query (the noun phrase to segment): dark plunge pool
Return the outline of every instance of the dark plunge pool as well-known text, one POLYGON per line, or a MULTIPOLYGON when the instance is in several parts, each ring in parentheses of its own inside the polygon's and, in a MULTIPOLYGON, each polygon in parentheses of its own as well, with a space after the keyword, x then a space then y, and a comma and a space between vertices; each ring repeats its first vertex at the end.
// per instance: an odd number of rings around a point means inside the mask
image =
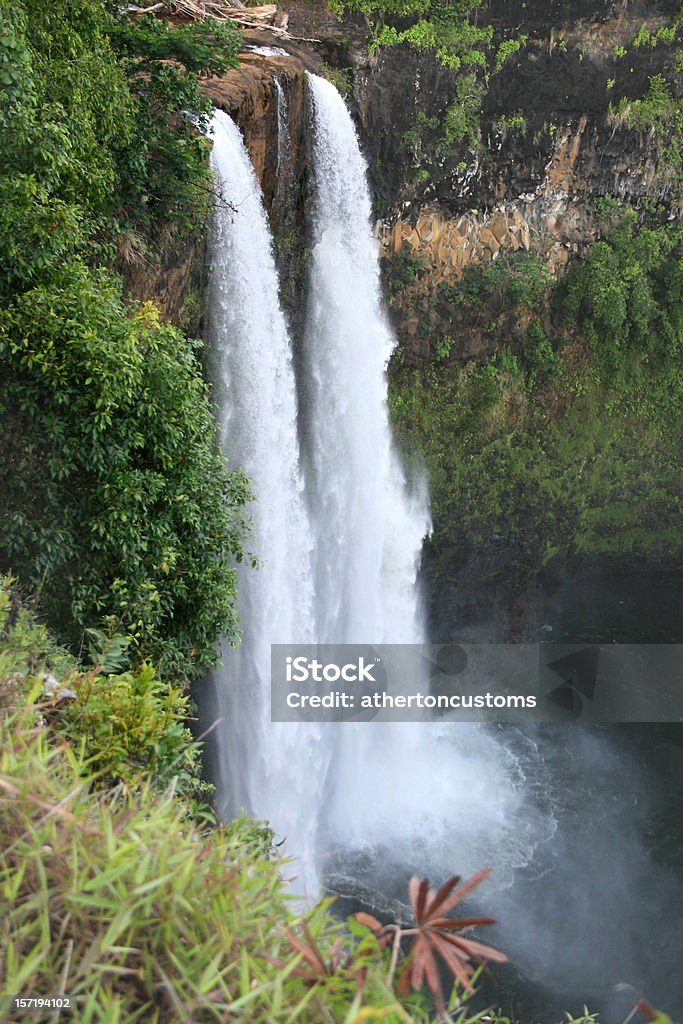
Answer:
MULTIPOLYGON (((495 970, 495 982, 486 982, 483 997, 525 1024, 558 1024, 566 1010, 578 1015, 584 1006, 601 1011, 604 1024, 622 1024, 634 1000, 615 986, 629 984, 675 1018, 683 1019, 683 724, 578 724, 491 727, 513 757, 528 791, 530 857, 496 886, 494 877, 471 908, 494 916, 498 923, 481 937, 507 953, 511 964, 495 970), (533 845, 535 822, 542 831, 533 845)), ((680 615, 681 572, 619 575, 587 575, 543 589, 520 603, 527 615, 515 620, 520 640, 555 640, 573 643, 683 643, 680 615)), ((448 850, 430 850, 428 840, 416 850, 394 849, 354 851, 336 858, 331 888, 345 895, 338 908, 342 914, 369 904, 377 913, 400 914, 408 877, 416 870, 441 883, 446 874, 462 872, 456 835, 448 850)), ((429 594, 431 639, 436 643, 510 640, 510 610, 496 597, 465 607, 454 583, 441 580, 437 591, 429 594)), ((516 836, 493 829, 485 867, 500 861, 498 844, 516 842, 516 836)), ((452 743, 462 744, 464 726, 460 722, 452 732, 452 743)), ((435 777, 446 762, 435 756, 435 777)))

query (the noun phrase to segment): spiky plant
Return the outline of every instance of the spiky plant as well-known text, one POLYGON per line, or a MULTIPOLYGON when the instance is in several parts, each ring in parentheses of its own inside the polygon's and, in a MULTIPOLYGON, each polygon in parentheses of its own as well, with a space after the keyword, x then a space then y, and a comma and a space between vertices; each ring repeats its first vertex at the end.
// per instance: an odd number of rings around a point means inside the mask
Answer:
POLYGON ((407 927, 394 923, 383 925, 371 915, 362 912, 355 915, 357 920, 372 930, 380 942, 386 945, 393 937, 390 980, 394 975, 403 939, 411 940, 400 975, 398 987, 401 995, 420 991, 426 982, 435 999, 438 1012, 443 1015, 446 1011, 443 989, 439 972, 439 960, 466 991, 472 991, 471 979, 476 965, 491 961, 502 963, 508 959, 505 955, 492 947, 462 935, 464 930, 496 923, 491 917, 448 918, 447 914, 490 875, 490 868, 479 872, 460 885, 461 876, 451 876, 438 891, 430 887, 428 879, 421 879, 415 874, 410 880, 408 890, 414 925, 407 927))

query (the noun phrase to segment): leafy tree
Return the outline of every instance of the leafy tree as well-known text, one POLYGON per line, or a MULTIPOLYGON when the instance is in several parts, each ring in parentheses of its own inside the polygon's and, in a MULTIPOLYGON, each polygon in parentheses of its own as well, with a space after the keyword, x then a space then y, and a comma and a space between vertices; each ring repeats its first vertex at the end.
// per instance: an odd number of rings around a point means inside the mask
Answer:
POLYGON ((207 144, 199 130, 206 129, 212 107, 200 91, 200 77, 220 74, 238 64, 236 56, 241 44, 241 36, 230 23, 220 23, 213 20, 175 27, 150 15, 141 16, 132 24, 122 12, 107 32, 128 76, 133 104, 133 125, 130 142, 117 150, 122 209, 121 214, 125 226, 140 224, 149 232, 160 220, 182 227, 190 226, 196 206, 202 206, 211 187, 207 161, 207 144))
POLYGON ((205 143, 188 113, 197 110, 200 125, 209 108, 199 93, 199 75, 219 73, 234 62, 240 38, 232 29, 214 23, 176 28, 146 17, 130 25, 126 15, 101 0, 23 0, 19 4, 0 0, 0 313, 0 419, 5 440, 0 457, 0 565, 18 572, 22 586, 40 590, 47 619, 61 639, 75 644, 83 628, 108 615, 133 637, 137 659, 154 658, 163 671, 186 678, 213 660, 219 635, 237 638, 234 562, 241 557, 242 508, 248 496, 244 478, 227 473, 217 452, 215 427, 194 344, 160 320, 152 306, 132 307, 123 301, 120 281, 109 271, 119 231, 130 227, 152 234, 170 222, 188 224, 210 186, 205 143))
POLYGON ((446 66, 455 69, 465 66, 484 66, 486 62, 485 52, 491 44, 493 29, 489 25, 477 26, 475 16, 484 6, 481 0, 329 0, 330 6, 339 16, 349 13, 361 14, 366 18, 373 32, 373 45, 383 47, 405 43, 417 50, 430 51, 446 66))
POLYGON ((628 371, 634 359, 638 361, 649 354, 650 358, 673 369, 677 366, 683 341, 683 233, 680 227, 636 230, 635 214, 628 214, 613 232, 593 246, 584 264, 574 270, 561 293, 560 307, 571 326, 580 325, 591 345, 601 366, 613 375, 622 375, 628 371))
POLYGON ((141 654, 158 660, 163 668, 191 674, 193 663, 210 663, 220 633, 236 638, 234 559, 241 557, 242 507, 248 495, 242 476, 228 476, 214 447, 215 432, 206 389, 197 371, 193 347, 176 329, 160 323, 157 311, 150 305, 129 311, 121 301, 119 282, 105 271, 95 271, 71 261, 49 285, 41 284, 19 295, 0 312, 0 409, 6 440, 0 471, 0 546, 2 565, 13 568, 24 583, 40 589, 48 620, 65 639, 105 615, 114 613, 124 629, 135 635, 141 654))

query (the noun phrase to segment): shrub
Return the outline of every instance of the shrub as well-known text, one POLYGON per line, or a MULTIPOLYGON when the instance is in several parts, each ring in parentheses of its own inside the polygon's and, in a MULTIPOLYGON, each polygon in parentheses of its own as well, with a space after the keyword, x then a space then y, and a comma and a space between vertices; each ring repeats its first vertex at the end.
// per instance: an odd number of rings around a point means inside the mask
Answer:
POLYGON ((484 88, 473 73, 459 77, 455 85, 456 101, 446 109, 443 121, 443 144, 447 149, 458 143, 462 143, 470 149, 476 148, 478 141, 479 125, 484 88))
POLYGON ((134 793, 144 781, 161 790, 173 785, 175 791, 201 800, 211 789, 200 781, 200 746, 189 731, 189 699, 179 687, 165 684, 148 663, 127 671, 127 638, 95 632, 99 650, 90 645, 96 665, 87 670, 56 645, 44 627, 37 622, 16 591, 16 580, 0 580, 0 710, 30 706, 33 700, 42 702, 61 738, 69 740, 82 759, 89 783, 106 788, 120 783, 127 792, 134 793), (56 716, 52 714, 54 701, 60 709, 56 716))
POLYGON ((138 659, 151 658, 166 673, 194 676, 197 666, 214 660, 218 636, 237 637, 234 560, 241 558, 242 506, 248 496, 243 477, 227 474, 215 447, 215 428, 205 384, 201 380, 192 344, 170 326, 161 324, 152 305, 129 310, 122 304, 118 281, 103 271, 92 271, 78 263, 69 263, 55 281, 22 294, 0 311, 0 410, 7 438, 0 470, 0 568, 17 571, 24 585, 40 590, 43 610, 61 640, 76 643, 83 628, 113 614, 123 632, 132 634, 138 659))
MULTIPOLYGON (((616 128, 626 125, 635 130, 648 133, 659 138, 664 152, 665 164, 669 172, 678 180, 683 172, 683 164, 681 153, 683 138, 683 109, 680 99, 665 78, 659 74, 649 78, 648 87, 642 98, 633 100, 623 97, 617 105, 609 104, 608 121, 616 128)), ((675 70, 680 71, 680 59, 677 59, 675 70)))
MULTIPOLYGON (((85 763, 68 747, 51 743, 48 729, 35 727, 35 715, 28 709, 0 718, 0 1013, 4 1016, 14 995, 27 992, 37 997, 67 994, 74 1019, 91 1024, 204 1021, 319 1024, 322 1019, 337 1024, 376 1017, 390 1024, 409 1024, 418 1020, 403 1007, 385 980, 386 962, 374 937, 352 940, 344 927, 330 919, 327 902, 310 914, 305 927, 322 952, 355 946, 364 972, 361 985, 357 972, 322 974, 312 986, 296 973, 300 957, 293 957, 286 936, 286 925, 295 926, 280 874, 282 865, 272 858, 268 832, 257 823, 244 821, 208 832, 189 822, 182 802, 144 786, 132 797, 112 801, 89 790, 85 763)), ((36 1012, 32 1018, 47 1024, 54 1012, 36 1012)))
POLYGON ((439 290, 445 299, 454 304, 475 306, 481 302, 493 300, 503 305, 534 308, 551 285, 552 278, 545 262, 536 254, 528 252, 506 254, 485 264, 467 267, 461 280, 455 285, 442 284, 439 290))
POLYGON ((124 226, 138 225, 155 235, 159 223, 172 223, 178 228, 190 229, 196 209, 204 210, 212 188, 207 163, 207 142, 197 129, 207 127, 212 104, 202 96, 199 82, 202 76, 223 74, 227 68, 236 66, 241 37, 232 24, 218 22, 213 19, 177 26, 148 14, 129 22, 126 10, 122 7, 107 30, 128 78, 134 106, 130 141, 115 151, 119 178, 119 218, 124 226))
MULTIPOLYGON (((396 365, 390 381, 390 402, 399 439, 408 458, 423 458, 429 474, 434 528, 431 556, 465 560, 470 551, 495 545, 502 565, 509 559, 516 575, 537 572, 551 552, 566 557, 588 553, 657 563, 680 558, 680 405, 683 395, 680 353, 683 340, 683 287, 680 227, 640 229, 628 218, 616 231, 600 241, 553 292, 554 326, 548 338, 537 317, 528 327, 528 342, 518 359, 504 349, 485 367, 438 364, 416 370, 396 365)), ((469 271, 458 285, 439 287, 444 299, 477 307, 482 301, 530 303, 547 288, 533 263, 523 259, 519 269, 506 272, 503 260, 469 271)))
POLYGON ((402 248, 385 261, 385 270, 387 286, 390 294, 396 293, 404 287, 415 283, 426 270, 426 254, 414 251, 408 243, 404 243, 402 248))
POLYGON ((570 326, 581 325, 601 367, 613 375, 623 375, 633 358, 640 359, 648 352, 659 362, 675 364, 683 339, 683 271, 680 260, 683 237, 680 227, 636 230, 635 215, 628 215, 614 231, 592 247, 584 264, 575 269, 558 292, 559 307, 570 326))
POLYGON ((265 999, 263 942, 277 942, 272 932, 284 914, 277 864, 243 856, 237 835, 219 830, 206 838, 188 823, 179 804, 142 790, 135 801, 114 811, 89 792, 81 777, 83 766, 73 754, 50 745, 45 732, 5 721, 0 723, 1 754, 0 759, 0 892, 0 967, 6 997, 25 991, 38 995, 66 992, 79 1021, 170 1021, 234 1019, 249 1006, 254 1021, 283 1019, 266 1009, 277 986, 270 985, 270 1000, 265 999))
POLYGON ((521 110, 519 110, 514 113, 509 115, 502 114, 495 123, 495 127, 504 138, 509 134, 524 136, 527 130, 527 122, 521 110))
POLYGON ((524 352, 524 360, 530 371, 534 383, 538 380, 548 380, 558 375, 561 370, 561 361, 554 351, 551 343, 538 320, 533 320, 529 326, 527 334, 529 343, 524 352))
POLYGON ((350 69, 346 68, 333 67, 324 63, 321 70, 323 75, 337 90, 345 99, 352 92, 352 74, 350 69))
POLYGON ((152 776, 156 785, 168 786, 174 778, 181 791, 194 787, 200 772, 198 757, 188 728, 182 723, 189 718, 188 698, 180 689, 162 682, 151 665, 143 664, 137 670, 109 675, 92 672, 83 673, 71 681, 76 697, 60 716, 60 730, 76 749, 80 747, 91 771, 101 784, 108 786, 118 782, 135 787, 143 776, 152 776))

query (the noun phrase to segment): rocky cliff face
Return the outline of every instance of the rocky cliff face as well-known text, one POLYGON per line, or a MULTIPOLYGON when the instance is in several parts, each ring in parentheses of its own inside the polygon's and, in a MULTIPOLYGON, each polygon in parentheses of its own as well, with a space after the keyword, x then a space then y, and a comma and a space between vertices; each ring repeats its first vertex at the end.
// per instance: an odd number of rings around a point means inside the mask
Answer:
POLYGON ((556 278, 597 239, 600 227, 595 200, 605 198, 639 207, 661 200, 673 219, 682 213, 680 180, 672 170, 667 141, 647 127, 636 130, 609 110, 623 97, 634 100, 643 96, 653 75, 675 80, 676 47, 665 42, 634 44, 640 33, 652 37, 671 24, 679 6, 677 0, 560 2, 533 0, 522 5, 506 0, 490 0, 488 15, 497 38, 524 38, 522 46, 491 79, 481 97, 476 129, 478 146, 444 145, 443 114, 455 96, 456 74, 438 65, 431 57, 400 50, 386 50, 375 63, 357 41, 350 44, 345 57, 353 68, 353 94, 377 197, 378 233, 387 262, 407 251, 420 261, 416 282, 393 296, 394 319, 409 361, 427 360, 444 334, 453 340, 451 360, 487 359, 501 343, 499 330, 490 330, 491 316, 479 316, 486 326, 451 314, 439 300, 439 284, 458 282, 465 269, 522 249, 539 254, 556 278))
POLYGON ((271 210, 276 206, 278 194, 281 190, 278 173, 282 152, 278 123, 278 95, 276 79, 281 89, 281 116, 285 116, 293 182, 299 181, 305 172, 304 62, 299 56, 287 53, 273 42, 265 32, 248 32, 244 38, 245 49, 240 55, 240 67, 228 71, 226 75, 206 82, 204 92, 215 105, 230 114, 241 127, 256 173, 262 185, 266 206, 271 210))
MULTIPOLYGON (((428 56, 400 48, 369 57, 367 29, 360 19, 341 24, 327 11, 325 0, 289 0, 290 39, 261 30, 246 31, 240 67, 206 83, 206 94, 239 122, 260 180, 273 225, 290 307, 294 311, 305 264, 306 233, 304 195, 307 179, 307 153, 305 68, 342 73, 359 127, 376 199, 377 231, 389 276, 396 270, 391 261, 413 256, 416 273, 391 297, 395 323, 408 362, 426 361, 445 334, 451 341, 451 360, 487 359, 501 343, 490 316, 479 316, 486 326, 454 314, 440 299, 439 285, 457 283, 466 269, 525 249, 539 255, 555 277, 597 239, 600 228, 594 201, 605 197, 638 207, 659 199, 674 218, 683 212, 680 183, 673 174, 664 139, 647 129, 635 130, 610 114, 610 101, 642 98, 654 74, 674 78, 675 48, 667 43, 632 45, 643 29, 652 36, 673 22, 679 0, 528 0, 523 6, 512 0, 491 0, 485 16, 495 28, 495 39, 522 38, 523 44, 481 92, 476 112, 477 146, 444 142, 443 115, 455 97, 457 75, 428 56), (276 79, 286 108, 288 163, 283 169, 276 79)), ((194 253, 182 251, 164 257, 159 273, 139 272, 131 288, 135 295, 152 294, 171 319, 183 320, 182 294, 201 281, 182 270, 194 253)))
POLYGON ((486 360, 502 343, 522 346, 526 327, 500 310, 481 311, 473 318, 444 302, 439 286, 457 284, 466 269, 524 250, 537 254, 556 278, 597 239, 605 218, 596 209, 596 198, 641 207, 658 199, 674 218, 683 212, 680 184, 671 168, 666 140, 647 129, 636 130, 609 111, 623 97, 639 99, 655 74, 675 79, 675 47, 665 41, 633 45, 639 34, 649 33, 649 40, 673 22, 679 0, 527 0, 523 7, 512 0, 491 0, 484 15, 495 29, 495 40, 519 39, 523 45, 483 87, 477 102, 474 129, 478 144, 444 143, 443 114, 455 99, 458 76, 427 55, 400 48, 369 57, 367 29, 361 20, 338 23, 321 0, 290 0, 287 6, 292 39, 274 39, 266 31, 246 33, 242 67, 207 85, 207 95, 236 118, 243 130, 271 213, 292 312, 305 266, 306 231, 303 196, 307 176, 305 67, 341 74, 359 126, 376 199, 377 229, 388 276, 402 272, 401 262, 412 256, 413 280, 403 280, 390 299, 395 323, 407 362, 426 362, 447 336, 451 361, 486 360), (285 199, 278 185, 278 136, 276 76, 284 89, 288 108, 290 159, 285 199))

